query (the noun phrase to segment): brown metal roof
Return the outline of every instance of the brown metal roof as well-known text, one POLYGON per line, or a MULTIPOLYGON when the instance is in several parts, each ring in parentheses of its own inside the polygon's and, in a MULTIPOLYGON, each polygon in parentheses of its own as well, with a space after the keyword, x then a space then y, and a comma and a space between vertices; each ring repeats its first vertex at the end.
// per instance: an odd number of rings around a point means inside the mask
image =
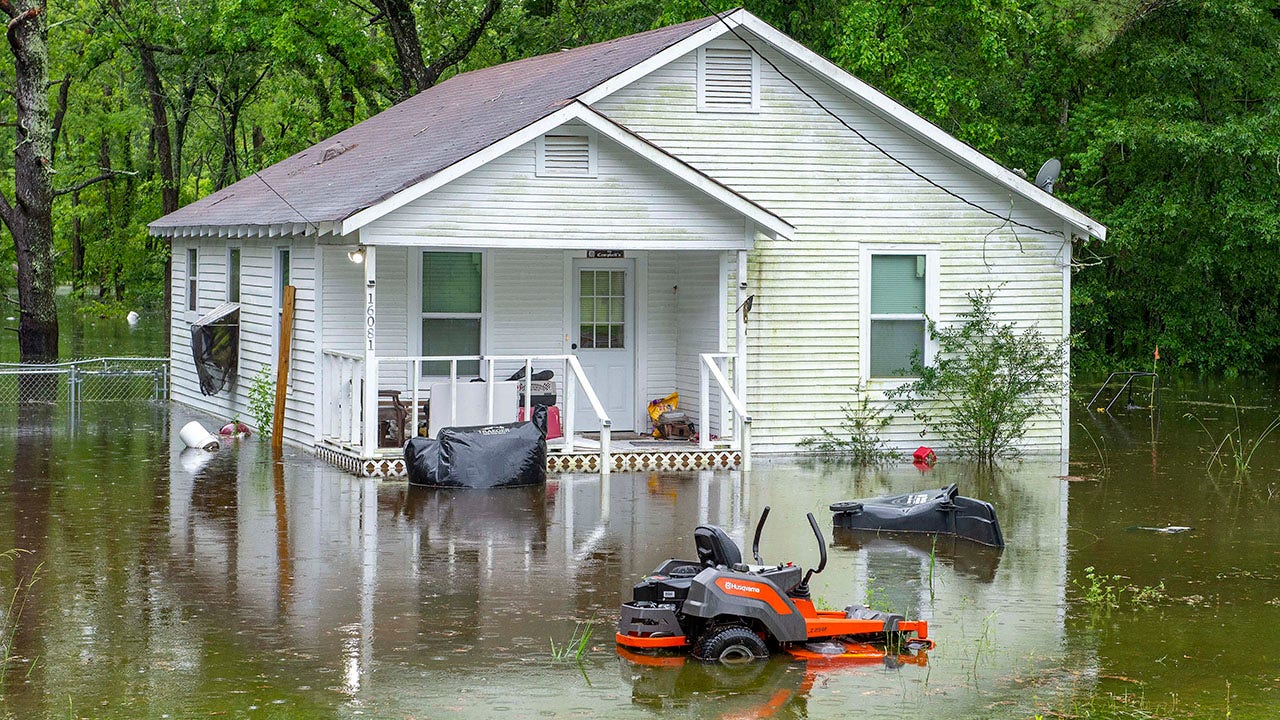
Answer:
POLYGON ((152 230, 164 234, 164 229, 193 226, 269 225, 291 223, 340 221, 400 191, 564 107, 585 92, 718 21, 713 16, 609 41, 477 70, 455 76, 289 158, 258 172, 266 182, 252 175, 150 223, 152 230))

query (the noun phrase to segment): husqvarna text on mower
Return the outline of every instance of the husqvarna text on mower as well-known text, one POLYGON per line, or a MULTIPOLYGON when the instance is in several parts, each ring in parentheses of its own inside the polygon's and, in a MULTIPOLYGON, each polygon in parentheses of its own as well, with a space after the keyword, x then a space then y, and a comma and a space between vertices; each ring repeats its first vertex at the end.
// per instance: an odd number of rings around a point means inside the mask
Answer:
POLYGON ((809 579, 824 569, 827 561, 825 541, 812 513, 807 518, 818 542, 821 558, 817 568, 805 571, 793 563, 765 565, 758 550, 762 529, 770 511, 766 506, 755 530, 753 545, 754 565, 743 564, 740 549, 719 526, 699 525, 694 532, 698 560, 669 559, 634 587, 632 600, 622 604, 615 642, 630 650, 689 649, 697 659, 731 662, 767 657, 771 650, 783 649, 800 656, 838 656, 854 652, 865 653, 866 642, 885 643, 898 653, 902 647, 931 648, 926 621, 909 621, 900 615, 876 611, 854 604, 841 611, 816 610, 809 594, 809 579))

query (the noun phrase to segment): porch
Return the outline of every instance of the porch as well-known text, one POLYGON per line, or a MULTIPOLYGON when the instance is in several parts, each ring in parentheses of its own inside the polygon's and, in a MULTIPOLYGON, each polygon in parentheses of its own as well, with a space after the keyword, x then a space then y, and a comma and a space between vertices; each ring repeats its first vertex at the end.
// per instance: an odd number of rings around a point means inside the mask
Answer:
POLYGON ((329 462, 362 476, 404 476, 403 443, 415 434, 433 436, 441 427, 500 423, 533 416, 534 405, 543 405, 560 420, 548 437, 548 471, 609 472, 616 470, 730 468, 750 466, 750 417, 745 400, 745 327, 737 310, 745 300, 745 250, 632 251, 516 250, 374 246, 325 247, 320 265, 323 311, 319 324, 319 389, 315 451, 329 462), (679 408, 697 430, 696 439, 656 440, 650 434, 649 400, 679 393, 679 408))

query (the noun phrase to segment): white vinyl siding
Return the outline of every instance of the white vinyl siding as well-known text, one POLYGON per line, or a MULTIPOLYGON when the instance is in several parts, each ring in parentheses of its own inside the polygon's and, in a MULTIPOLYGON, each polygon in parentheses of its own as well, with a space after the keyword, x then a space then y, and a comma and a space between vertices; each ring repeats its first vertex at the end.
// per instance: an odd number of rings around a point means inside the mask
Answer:
POLYGON ((541 246, 575 250, 600 248, 657 249, 742 246, 746 236, 743 217, 606 138, 597 138, 597 177, 536 177, 535 141, 526 144, 392 212, 362 229, 366 243, 384 246, 389 244, 444 249, 504 248, 541 246))
MULTIPOLYGON (((174 319, 171 331, 172 396, 175 401, 210 414, 226 422, 236 416, 248 422, 248 389, 253 377, 264 367, 274 370, 276 363, 275 346, 279 320, 276 287, 276 255, 278 239, 246 240, 239 246, 241 261, 240 304, 240 357, 238 375, 222 391, 212 396, 200 395, 190 348, 190 323, 177 320, 186 306, 186 293, 173 297, 174 319)), ((296 289, 290 388, 286 396, 285 439, 294 444, 312 445, 314 436, 316 385, 316 326, 318 314, 315 277, 317 269, 315 245, 300 241, 291 248, 290 281, 296 289)), ((201 288, 197 300, 197 312, 205 313, 228 297, 229 264, 226 238, 174 238, 174 256, 183 256, 190 248, 198 251, 201 288)), ((174 287, 184 287, 185 269, 174 263, 174 287)))
MULTIPOLYGON (((1036 328, 1049 337, 1066 337, 1064 240, 1004 224, 923 181, 853 135, 762 61, 759 74, 759 113, 712 116, 698 110, 698 52, 692 52, 594 104, 599 111, 791 223, 797 229, 788 240, 759 239, 749 257, 747 292, 756 296, 748 330, 748 401, 753 420, 753 446, 761 452, 792 452, 803 438, 840 425, 843 405, 854 400, 851 389, 868 369, 860 346, 863 333, 860 246, 920 246, 937 248, 937 320, 950 325, 969 307, 964 294, 978 288, 996 287, 996 320, 1036 328)), ((877 144, 954 192, 1026 224, 1053 229, 1063 227, 1059 218, 1010 192, 916 139, 775 52, 769 59, 877 144)), ((1062 417, 1038 416, 1027 434, 1025 450, 1061 451, 1062 417)), ((894 411, 881 391, 874 391, 871 399, 895 418, 885 437, 903 449, 920 444, 920 425, 894 411)), ((734 38, 720 38, 710 46, 747 48, 734 38)), ((931 437, 926 439, 941 450, 946 445, 931 437)))

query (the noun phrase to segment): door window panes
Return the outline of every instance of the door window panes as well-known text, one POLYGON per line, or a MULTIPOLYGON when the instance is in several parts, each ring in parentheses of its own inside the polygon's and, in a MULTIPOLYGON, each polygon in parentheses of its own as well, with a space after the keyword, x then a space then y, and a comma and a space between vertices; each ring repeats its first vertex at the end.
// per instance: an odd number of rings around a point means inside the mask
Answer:
POLYGON ((625 293, 626 273, 622 270, 579 270, 579 320, 580 328, 579 347, 583 349, 621 349, 625 347, 626 302, 625 293))

